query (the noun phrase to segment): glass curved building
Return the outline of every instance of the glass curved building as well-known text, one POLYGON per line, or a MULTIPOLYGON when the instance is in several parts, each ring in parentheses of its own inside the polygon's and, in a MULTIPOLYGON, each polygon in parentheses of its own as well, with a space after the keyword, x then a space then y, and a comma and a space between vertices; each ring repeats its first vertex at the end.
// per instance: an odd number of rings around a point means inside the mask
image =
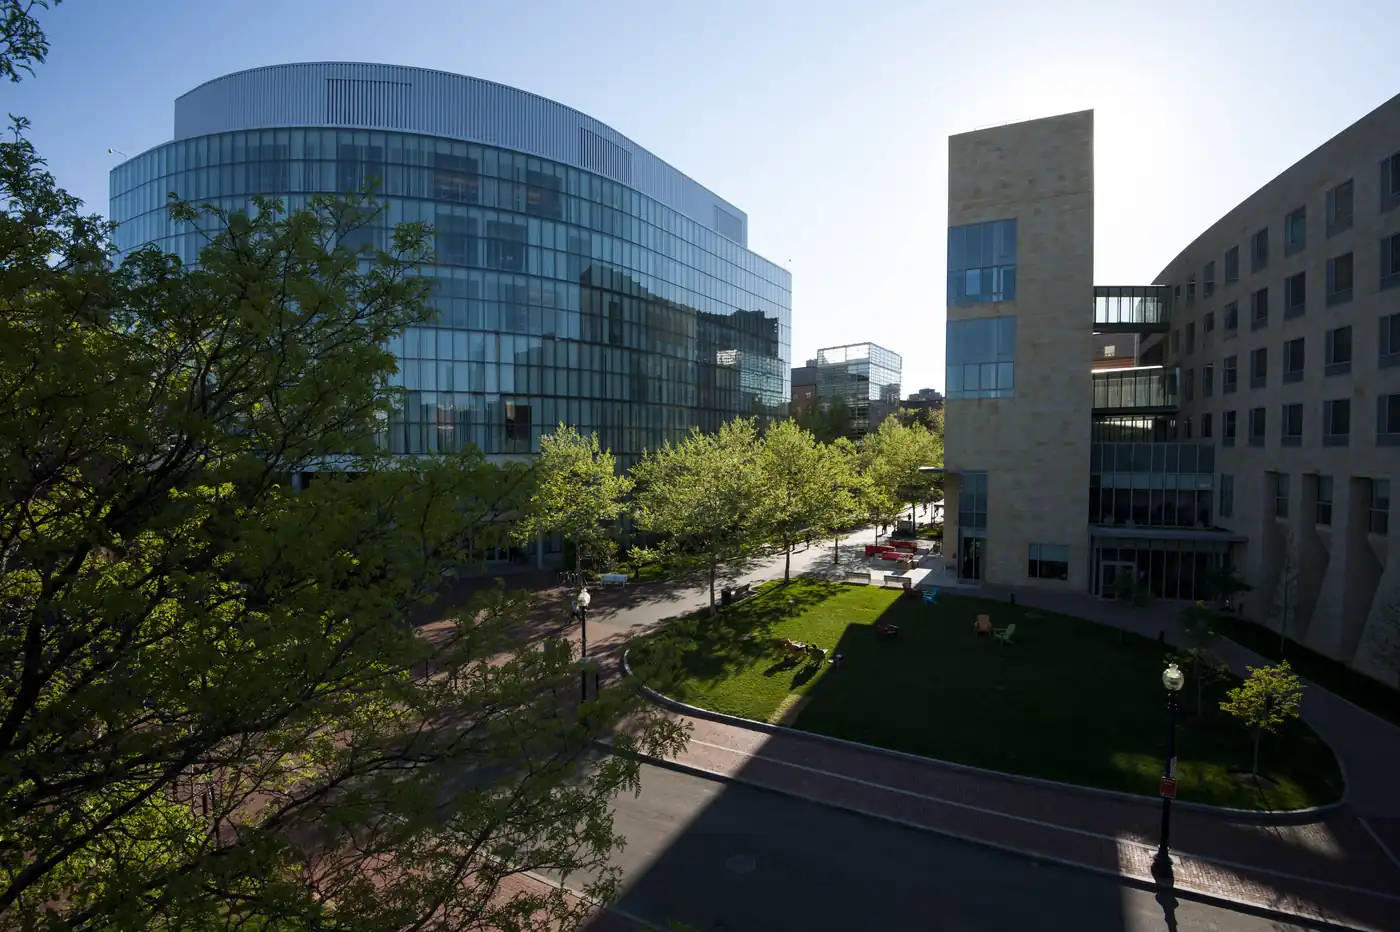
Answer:
POLYGON ((173 139, 118 165, 110 174, 110 216, 119 223, 117 245, 124 252, 151 241, 188 262, 197 260, 199 232, 168 219, 167 194, 242 210, 254 195, 279 197, 294 209, 316 194, 349 192, 374 181, 385 207, 377 222, 355 233, 356 241, 382 247, 400 221, 426 221, 435 231, 435 262, 421 272, 433 278, 437 317, 431 326, 410 328, 395 343, 405 404, 391 421, 387 443, 393 453, 452 452, 471 442, 491 456, 536 453, 540 435, 561 421, 595 433, 625 462, 695 426, 708 431, 736 415, 772 416, 785 411, 789 388, 791 274, 748 250, 745 213, 604 124, 552 100, 476 78, 410 67, 344 63, 304 63, 252 69, 213 79, 176 99, 173 139))

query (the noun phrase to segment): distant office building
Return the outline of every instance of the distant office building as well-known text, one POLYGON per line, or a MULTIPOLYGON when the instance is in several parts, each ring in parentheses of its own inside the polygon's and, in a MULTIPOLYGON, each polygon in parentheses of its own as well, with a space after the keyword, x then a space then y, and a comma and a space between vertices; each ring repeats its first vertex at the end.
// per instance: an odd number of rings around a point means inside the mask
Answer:
POLYGON ((435 264, 422 270, 432 280, 437 319, 392 341, 405 398, 388 423, 383 443, 394 453, 454 451, 472 443, 494 458, 537 453, 540 435, 562 421, 597 435, 625 463, 696 426, 709 431, 736 415, 779 416, 788 402, 791 282, 789 272, 748 250, 746 214, 605 124, 559 103, 488 81, 419 68, 351 63, 302 63, 259 68, 213 78, 175 101, 174 138, 125 162, 110 172, 111 212, 122 251, 152 242, 190 262, 197 258, 201 232, 168 219, 167 193, 233 210, 246 208, 254 195, 275 196, 296 209, 318 194, 344 193, 376 181, 386 208, 377 221, 345 237, 349 245, 383 247, 400 221, 426 221, 435 231, 435 264))
POLYGON ((937 411, 942 409, 944 404, 944 395, 936 389, 925 388, 911 394, 901 402, 901 407, 908 409, 937 411))
POLYGON ((809 359, 806 365, 792 369, 793 417, 817 407, 829 409, 834 402, 844 403, 850 415, 850 435, 857 439, 877 427, 884 418, 896 411, 900 403, 902 359, 899 354, 872 343, 861 343, 819 349, 815 359, 809 359))
POLYGON ((1091 110, 950 137, 946 447, 948 513, 944 536, 961 578, 1116 596, 1126 585, 1147 587, 1156 597, 1185 600, 1207 596, 1210 569, 1232 565, 1253 588, 1243 599, 1247 614, 1332 657, 1394 682, 1396 673, 1376 660, 1396 632, 1395 606, 1400 605, 1400 535, 1394 531, 1392 496, 1400 471, 1400 99, 1397 95, 1253 193, 1195 240, 1149 285, 1093 286, 1093 115, 1091 110))

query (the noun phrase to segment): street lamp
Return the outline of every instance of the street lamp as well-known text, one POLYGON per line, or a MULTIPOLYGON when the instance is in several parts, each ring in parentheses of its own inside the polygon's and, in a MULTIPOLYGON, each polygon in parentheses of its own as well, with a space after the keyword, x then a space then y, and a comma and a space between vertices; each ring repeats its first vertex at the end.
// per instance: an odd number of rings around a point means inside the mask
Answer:
POLYGON ((1170 864, 1169 846, 1171 802, 1176 793, 1176 771, 1175 732, 1177 704, 1177 696, 1184 684, 1185 677, 1174 661, 1169 663, 1160 678, 1167 694, 1168 719, 1169 723, 1166 765, 1160 788, 1162 800, 1162 814, 1159 846, 1156 857, 1159 866, 1165 867, 1170 864))
MULTIPOLYGON (((587 651, 586 616, 588 608, 591 603, 591 595, 583 585, 574 603, 574 610, 580 621, 581 627, 581 660, 586 662, 587 651)), ((588 697, 587 692, 587 682, 588 672, 585 662, 581 671, 581 701, 586 701, 588 697)))

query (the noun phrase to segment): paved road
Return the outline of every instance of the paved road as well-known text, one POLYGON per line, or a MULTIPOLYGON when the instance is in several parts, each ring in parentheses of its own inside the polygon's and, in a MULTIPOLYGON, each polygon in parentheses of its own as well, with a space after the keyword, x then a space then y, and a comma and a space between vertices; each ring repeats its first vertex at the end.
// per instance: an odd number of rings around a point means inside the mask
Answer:
POLYGON ((703 932, 748 930, 1001 930, 1010 929, 1121 930, 1273 930, 1302 928, 1181 898, 1163 906, 1164 896, 1124 885, 1107 877, 1048 864, 739 785, 720 783, 644 764, 641 797, 622 796, 616 804, 617 826, 629 843, 614 859, 624 872, 624 894, 617 906, 627 915, 662 926, 671 921, 686 922, 703 932))

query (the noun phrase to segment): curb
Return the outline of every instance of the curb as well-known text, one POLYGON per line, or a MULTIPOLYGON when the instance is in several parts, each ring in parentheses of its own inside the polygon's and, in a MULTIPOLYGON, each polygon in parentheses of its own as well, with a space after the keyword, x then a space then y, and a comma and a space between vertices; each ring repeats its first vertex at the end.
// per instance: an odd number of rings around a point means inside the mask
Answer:
POLYGON ((1230 898, 1182 884, 1163 885, 1151 877, 1125 873, 983 839, 962 833, 932 827, 908 820, 846 804, 814 799, 795 791, 769 785, 742 777, 730 776, 676 761, 639 754, 626 755, 660 768, 716 782, 740 784, 751 788, 881 821, 908 829, 941 836, 1001 851, 1036 861, 1107 877, 1142 890, 1163 892, 1223 908, 1291 922, 1302 920, 1326 929, 1345 930, 1366 930, 1370 927, 1344 925, 1333 919, 1312 913, 1286 911, 1257 901, 1230 898))
MULTIPOLYGON (((1156 808, 1157 803, 1154 797, 1075 784, 998 771, 876 746, 731 715, 687 704, 654 690, 638 678, 637 682, 643 694, 655 703, 690 716, 770 734, 808 739, 924 765, 935 765, 958 771, 1046 788, 1073 792, 1156 808)), ((1280 825, 1303 824, 1345 806, 1346 791, 1336 802, 1298 810, 1248 810, 1175 800, 1174 804, 1178 808, 1263 824, 1280 825)), ((629 661, 630 647, 622 653, 621 662, 624 676, 634 677, 629 661)))

